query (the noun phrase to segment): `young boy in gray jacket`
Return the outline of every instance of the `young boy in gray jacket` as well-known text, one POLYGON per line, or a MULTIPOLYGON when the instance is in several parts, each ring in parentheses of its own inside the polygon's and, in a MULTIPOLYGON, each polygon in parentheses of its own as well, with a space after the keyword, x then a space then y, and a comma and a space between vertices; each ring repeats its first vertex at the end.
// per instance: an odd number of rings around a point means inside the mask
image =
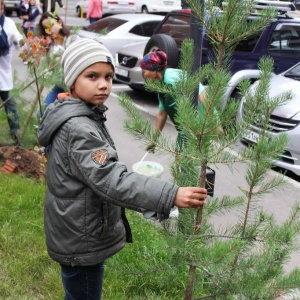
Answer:
POLYGON ((69 45, 62 56, 62 63, 66 86, 70 89, 70 93, 60 94, 58 99, 48 107, 38 128, 38 141, 43 146, 51 146, 47 156, 47 181, 48 187, 45 198, 44 219, 47 249, 51 258, 60 263, 63 283, 66 295, 65 299, 101 299, 104 261, 121 250, 126 242, 132 242, 130 228, 125 215, 125 207, 137 211, 144 209, 157 212, 164 218, 168 217, 171 209, 174 205, 184 208, 198 208, 206 202, 207 190, 197 187, 181 187, 153 177, 144 176, 134 172, 128 172, 125 165, 118 160, 118 155, 113 142, 105 125, 107 108, 104 104, 111 92, 114 69, 112 54, 102 44, 90 39, 79 39, 69 45))

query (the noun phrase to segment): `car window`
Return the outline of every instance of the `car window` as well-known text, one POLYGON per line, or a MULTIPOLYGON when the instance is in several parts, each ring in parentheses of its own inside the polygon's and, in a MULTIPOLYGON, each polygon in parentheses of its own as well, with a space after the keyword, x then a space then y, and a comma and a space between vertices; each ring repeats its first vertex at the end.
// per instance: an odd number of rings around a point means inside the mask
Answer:
POLYGON ((284 74, 285 77, 289 77, 298 76, 296 77, 300 78, 300 64, 297 65, 284 74))
POLYGON ((160 34, 166 34, 172 37, 175 41, 178 47, 181 48, 182 41, 185 39, 189 38, 190 34, 190 15, 172 15, 166 20, 165 20, 163 25, 159 31, 160 34))
POLYGON ((258 34, 249 37, 241 41, 240 41, 235 49, 235 51, 246 52, 252 52, 254 49, 259 39, 260 35, 258 34))
POLYGON ((100 20, 82 29, 89 31, 97 33, 99 33, 103 32, 108 33, 115 29, 123 24, 124 24, 128 21, 115 18, 107 18, 100 20))
POLYGON ((300 27, 295 24, 288 24, 284 25, 281 25, 274 31, 272 35, 272 39, 270 44, 269 51, 270 53, 275 54, 277 53, 283 55, 300 54, 300 27))
POLYGON ((143 24, 140 24, 133 27, 129 32, 133 34, 135 34, 141 36, 150 37, 153 35, 154 31, 158 25, 160 21, 150 21, 143 24))

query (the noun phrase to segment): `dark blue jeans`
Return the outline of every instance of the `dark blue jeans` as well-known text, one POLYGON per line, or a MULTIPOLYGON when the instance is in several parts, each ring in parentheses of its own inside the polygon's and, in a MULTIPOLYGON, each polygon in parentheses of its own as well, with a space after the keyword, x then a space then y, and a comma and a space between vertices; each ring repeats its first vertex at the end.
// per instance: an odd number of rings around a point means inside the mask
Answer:
POLYGON ((91 266, 77 266, 61 265, 61 270, 62 280, 65 292, 65 296, 64 300, 101 300, 102 296, 102 287, 104 272, 104 262, 91 266))
POLYGON ((89 18, 90 25, 91 24, 92 24, 97 21, 101 19, 102 18, 91 18, 93 17, 89 18))
MULTIPOLYGON (((6 113, 9 126, 12 133, 16 133, 20 128, 19 119, 19 117, 14 100, 12 99, 11 99, 7 101, 5 105, 5 111, 6 113)), ((9 91, 0 91, 0 98, 1 98, 3 102, 9 98, 9 91)))

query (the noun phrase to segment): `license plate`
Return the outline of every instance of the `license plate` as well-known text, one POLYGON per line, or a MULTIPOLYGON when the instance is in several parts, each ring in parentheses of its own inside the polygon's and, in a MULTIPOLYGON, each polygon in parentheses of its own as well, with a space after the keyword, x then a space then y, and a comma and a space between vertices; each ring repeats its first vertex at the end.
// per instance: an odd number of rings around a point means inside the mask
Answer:
MULTIPOLYGON (((256 143, 256 145, 259 139, 259 134, 256 132, 248 130, 243 137, 243 139, 245 139, 252 142, 252 143, 256 143)), ((270 142, 272 138, 271 136, 267 135, 265 135, 264 138, 265 141, 270 142)))
POLYGON ((124 77, 128 77, 129 71, 116 67, 115 68, 115 73, 119 75, 124 77))
POLYGON ((243 138, 248 140, 254 143, 257 143, 259 138, 259 134, 253 131, 247 131, 243 138))
POLYGON ((128 1, 119 1, 118 4, 121 5, 127 5, 128 3, 128 1))

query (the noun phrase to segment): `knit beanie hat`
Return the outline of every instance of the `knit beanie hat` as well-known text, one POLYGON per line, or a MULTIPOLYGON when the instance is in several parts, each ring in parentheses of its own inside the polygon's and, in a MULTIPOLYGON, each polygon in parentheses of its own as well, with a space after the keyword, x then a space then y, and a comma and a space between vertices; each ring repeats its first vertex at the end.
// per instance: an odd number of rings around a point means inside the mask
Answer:
POLYGON ((162 71, 167 65, 167 54, 161 50, 159 49, 155 49, 157 50, 154 50, 145 55, 140 64, 140 67, 145 70, 154 71, 162 71))
POLYGON ((94 40, 86 38, 81 38, 76 40, 69 45, 64 52, 62 56, 61 63, 63 68, 65 84, 69 89, 73 84, 77 78, 86 68, 95 63, 101 62, 110 63, 114 69, 114 64, 112 55, 106 47, 100 43, 94 40))

